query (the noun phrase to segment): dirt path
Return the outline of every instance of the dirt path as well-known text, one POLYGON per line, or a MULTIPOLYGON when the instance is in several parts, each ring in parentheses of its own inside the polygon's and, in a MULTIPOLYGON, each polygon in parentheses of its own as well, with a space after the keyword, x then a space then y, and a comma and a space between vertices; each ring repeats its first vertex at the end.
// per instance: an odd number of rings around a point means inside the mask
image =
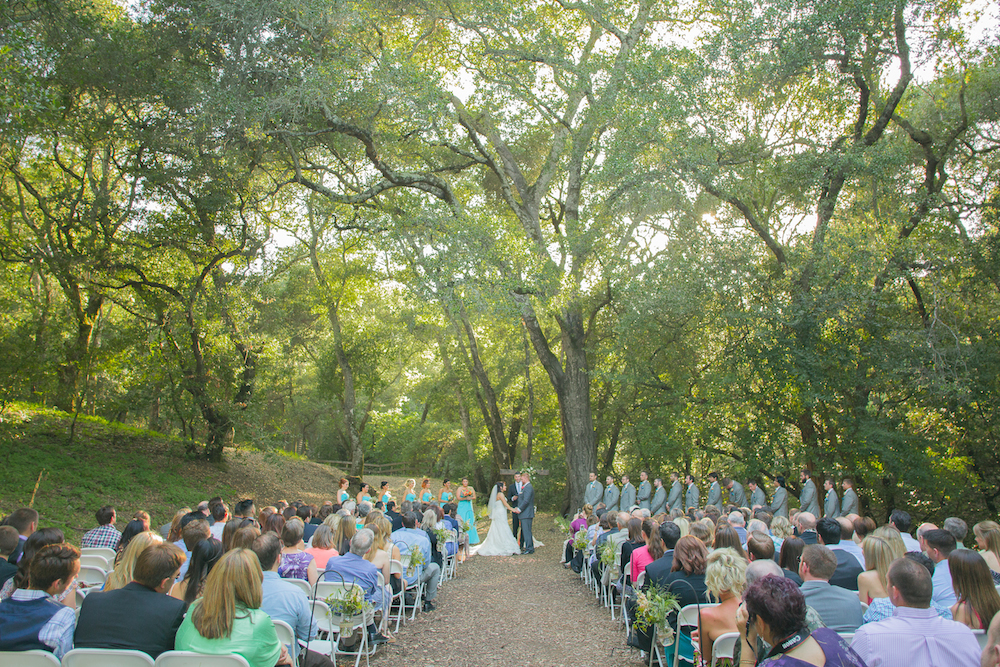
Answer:
POLYGON ((458 568, 458 577, 441 587, 436 611, 421 614, 401 628, 397 640, 371 661, 375 667, 520 666, 547 667, 593 665, 612 667, 637 667, 642 664, 637 652, 630 652, 624 645, 623 631, 574 573, 558 564, 563 537, 557 531, 550 515, 540 515, 535 523, 535 536, 547 545, 528 556, 496 557, 474 556, 458 568))

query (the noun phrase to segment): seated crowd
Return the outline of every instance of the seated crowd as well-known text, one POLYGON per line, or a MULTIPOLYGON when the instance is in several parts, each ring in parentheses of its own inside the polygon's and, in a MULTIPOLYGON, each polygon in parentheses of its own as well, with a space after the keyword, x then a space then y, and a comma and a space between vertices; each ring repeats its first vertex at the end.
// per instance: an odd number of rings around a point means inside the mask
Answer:
MULTIPOLYGON (((383 496, 377 501, 364 494, 319 506, 281 501, 257 511, 253 500, 240 500, 231 507, 220 497, 178 510, 169 523, 151 529, 148 513, 139 511, 120 532, 114 507, 103 507, 96 511, 97 526, 83 535, 81 549, 110 548, 115 554, 104 584, 90 587, 78 581, 82 550, 66 542, 61 529, 39 527, 39 513, 27 508, 14 511, 0 524, 0 651, 45 650, 60 658, 73 648, 133 649, 155 657, 168 650, 185 650, 208 654, 239 654, 254 667, 282 665, 333 666, 331 656, 307 649, 307 642, 317 637, 319 629, 311 601, 321 580, 360 586, 368 603, 364 617, 369 648, 393 641, 387 617, 402 604, 417 605, 416 585, 422 584, 422 611, 434 610, 446 558, 457 555, 461 531, 454 503, 404 501, 397 506, 383 483, 383 496), (301 645, 284 646, 279 642, 273 620, 285 621, 301 645), (422 564, 392 568, 392 563, 409 559, 422 564), (291 578, 307 582, 314 594, 292 583, 291 578)), ((340 637, 340 650, 358 650, 360 635, 340 637)))
MULTIPOLYGON (((674 594, 680 608, 701 603, 698 626, 693 632, 682 631, 664 653, 671 662, 676 648, 682 662, 712 664, 713 642, 725 633, 739 633, 733 665, 929 666, 964 665, 1000 666, 1000 525, 989 520, 972 527, 977 549, 965 546, 969 526, 957 516, 946 519, 941 528, 927 522, 915 530, 909 513, 896 509, 883 527, 857 514, 819 518, 809 512, 790 509, 788 518, 772 515, 767 506, 741 506, 664 509, 655 514, 642 505, 610 510, 602 503, 586 504, 571 524, 572 535, 565 545, 564 566, 579 572, 588 567, 595 583, 610 591, 609 605, 624 596, 629 623, 628 645, 652 653, 652 629, 634 624, 640 594, 654 588, 674 594), (586 531, 587 549, 577 549, 579 531, 586 531)), ((673 628, 678 617, 670 613, 666 625, 673 628)))

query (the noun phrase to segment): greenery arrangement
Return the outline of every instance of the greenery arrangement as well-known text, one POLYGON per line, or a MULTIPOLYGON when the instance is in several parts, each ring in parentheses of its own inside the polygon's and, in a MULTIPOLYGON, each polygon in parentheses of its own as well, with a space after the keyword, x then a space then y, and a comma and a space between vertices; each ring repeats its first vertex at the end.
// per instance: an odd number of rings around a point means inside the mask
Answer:
POLYGON ((606 567, 611 567, 614 563, 616 554, 615 552, 614 545, 608 540, 606 540, 600 544, 597 551, 600 562, 606 567))
POLYGON ((339 616, 345 619, 352 619, 365 613, 372 610, 373 606, 365 597, 362 588, 353 586, 345 592, 338 591, 330 594, 325 600, 330 609, 331 614, 339 616))
POLYGON ((448 540, 452 538, 451 532, 446 529, 440 528, 436 528, 434 532, 437 538, 437 545, 439 550, 444 551, 445 544, 448 540))
POLYGON ((584 550, 588 547, 587 533, 586 529, 580 529, 575 535, 573 541, 573 548, 579 551, 584 550))
POLYGON ((422 550, 418 546, 413 546, 409 552, 409 558, 407 566, 407 576, 412 576, 417 572, 420 567, 426 563, 422 550))
POLYGON ((473 524, 461 518, 458 519, 462 532, 469 532, 473 528, 473 524))
POLYGON ((678 612, 680 608, 677 598, 674 594, 665 592, 655 586, 651 586, 647 591, 638 591, 636 603, 636 615, 634 625, 643 632, 649 632, 654 625, 657 629, 657 641, 661 644, 666 646, 674 644, 674 628, 667 623, 667 619, 670 614, 678 612))

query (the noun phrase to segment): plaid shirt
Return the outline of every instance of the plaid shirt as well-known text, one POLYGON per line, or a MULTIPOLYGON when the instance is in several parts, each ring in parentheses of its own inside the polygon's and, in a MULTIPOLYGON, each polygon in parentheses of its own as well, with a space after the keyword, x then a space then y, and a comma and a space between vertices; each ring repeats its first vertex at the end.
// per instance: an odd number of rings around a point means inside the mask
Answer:
POLYGON ((83 537, 81 543, 82 548, 105 548, 116 549, 121 538, 121 533, 111 524, 107 524, 98 527, 87 532, 83 537))
MULTIPOLYGON (((74 610, 68 607, 62 607, 41 629, 38 636, 39 641, 49 647, 57 658, 61 660, 64 654, 73 648, 73 639, 76 622, 76 615, 74 610)), ((45 591, 26 589, 18 589, 11 595, 12 599, 26 601, 39 598, 50 597, 45 591)))

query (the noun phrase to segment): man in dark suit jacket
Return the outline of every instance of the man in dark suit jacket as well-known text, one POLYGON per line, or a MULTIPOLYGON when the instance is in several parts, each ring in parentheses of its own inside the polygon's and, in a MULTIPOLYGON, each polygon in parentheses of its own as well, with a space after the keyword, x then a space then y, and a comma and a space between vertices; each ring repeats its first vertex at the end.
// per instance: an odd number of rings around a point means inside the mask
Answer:
POLYGON ((17 529, 12 526, 0 526, 0 587, 17 572, 18 567, 12 563, 8 561, 8 557, 19 545, 20 541, 17 529))
POLYGON ((680 538, 680 527, 672 521, 665 521, 659 528, 661 538, 665 547, 665 554, 646 566, 646 574, 642 589, 647 591, 651 582, 659 584, 671 574, 672 565, 675 545, 680 538))
MULTIPOLYGON (((514 473, 514 481, 506 487, 506 497, 509 504, 513 507, 517 506, 518 495, 521 489, 522 483, 520 473, 514 473)), ((512 532, 514 536, 518 541, 519 545, 523 548, 523 535, 519 534, 520 523, 518 514, 511 512, 512 532)))
POLYGON ((811 512, 800 512, 796 517, 800 530, 799 537, 807 545, 818 544, 818 536, 816 530, 816 518, 811 512))
POLYGON ((841 536, 840 524, 834 519, 824 518, 817 521, 816 530, 819 540, 819 544, 824 545, 831 549, 837 560, 837 568, 829 580, 830 585, 841 587, 853 591, 858 591, 858 577, 864 570, 853 554, 838 547, 841 536))
POLYGON ((155 659, 160 653, 174 649, 175 635, 184 617, 185 603, 166 594, 186 559, 181 549, 167 542, 147 547, 139 556, 134 567, 133 581, 123 588, 106 592, 93 592, 84 599, 75 631, 74 646, 80 648, 132 649, 144 652, 155 659))

